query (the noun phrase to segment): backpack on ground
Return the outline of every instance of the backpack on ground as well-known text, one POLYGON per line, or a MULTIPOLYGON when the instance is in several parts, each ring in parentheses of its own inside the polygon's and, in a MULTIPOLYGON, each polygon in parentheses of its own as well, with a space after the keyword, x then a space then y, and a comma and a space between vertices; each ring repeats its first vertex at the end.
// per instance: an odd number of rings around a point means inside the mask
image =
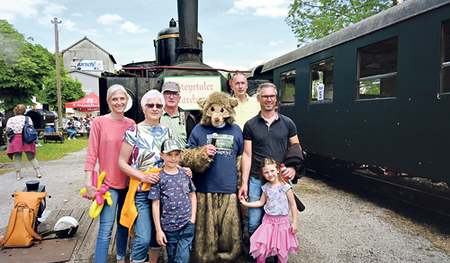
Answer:
POLYGON ((23 142, 28 143, 30 143, 36 140, 37 139, 37 135, 36 131, 33 126, 33 125, 30 124, 28 120, 28 116, 25 116, 25 122, 22 133, 22 138, 23 142))
POLYGON ((5 236, 2 240, 0 237, 0 248, 9 248, 28 247, 34 244, 40 243, 42 237, 35 232, 38 211, 42 199, 49 195, 44 192, 22 192, 18 191, 13 194, 15 197, 15 205, 10 217, 10 219, 5 236))

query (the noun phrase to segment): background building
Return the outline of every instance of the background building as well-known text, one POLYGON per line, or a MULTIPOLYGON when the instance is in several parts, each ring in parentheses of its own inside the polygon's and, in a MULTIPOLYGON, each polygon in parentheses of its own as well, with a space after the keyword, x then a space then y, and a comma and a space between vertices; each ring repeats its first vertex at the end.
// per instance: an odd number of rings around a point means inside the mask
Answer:
POLYGON ((99 95, 98 80, 102 72, 114 72, 116 62, 112 54, 111 54, 95 43, 86 37, 85 37, 66 49, 65 48, 62 52, 64 67, 69 73, 73 79, 77 78, 83 84, 82 89, 88 94, 94 92, 97 96, 99 95))

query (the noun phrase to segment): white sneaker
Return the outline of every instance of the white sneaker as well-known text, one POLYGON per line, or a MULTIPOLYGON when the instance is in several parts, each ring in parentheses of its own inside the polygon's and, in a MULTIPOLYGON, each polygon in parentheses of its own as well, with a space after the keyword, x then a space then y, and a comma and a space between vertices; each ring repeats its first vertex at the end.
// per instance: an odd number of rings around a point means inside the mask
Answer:
POLYGON ((68 136, 68 140, 71 140, 70 136, 69 138, 68 136))
POLYGON ((37 146, 35 147, 38 147, 43 146, 39 143, 35 145, 37 146))
POLYGON ((76 137, 73 137, 73 140, 76 140, 76 137))

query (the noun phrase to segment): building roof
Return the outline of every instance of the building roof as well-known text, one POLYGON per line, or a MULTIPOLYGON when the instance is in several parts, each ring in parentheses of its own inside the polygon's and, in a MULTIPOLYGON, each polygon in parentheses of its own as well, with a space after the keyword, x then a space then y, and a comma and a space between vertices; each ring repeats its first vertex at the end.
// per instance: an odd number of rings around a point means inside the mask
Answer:
POLYGON ((75 46, 84 41, 87 41, 94 45, 99 49, 106 53, 110 58, 114 64, 118 64, 117 63, 114 58, 112 54, 111 54, 95 43, 89 39, 85 36, 84 38, 75 43, 69 47, 63 50, 62 49, 62 54, 63 54, 67 51, 71 49, 75 46))
POLYGON ((99 75, 84 71, 78 70, 74 69, 76 70, 71 70, 68 72, 69 74, 78 73, 94 77, 98 78, 100 77, 99 75))

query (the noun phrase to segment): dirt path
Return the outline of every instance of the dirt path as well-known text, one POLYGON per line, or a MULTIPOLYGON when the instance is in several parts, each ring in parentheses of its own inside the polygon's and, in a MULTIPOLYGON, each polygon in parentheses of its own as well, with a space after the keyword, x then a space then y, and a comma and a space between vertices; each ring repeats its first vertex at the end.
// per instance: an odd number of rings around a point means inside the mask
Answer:
POLYGON ((10 213, 14 206, 14 198, 10 195, 16 191, 22 191, 26 185, 26 182, 30 180, 39 180, 41 185, 46 186, 46 192, 52 197, 47 199, 47 206, 46 211, 68 208, 76 208, 89 207, 90 201, 83 199, 79 194, 80 189, 84 187, 84 164, 87 148, 78 152, 72 153, 61 159, 54 161, 40 162, 42 178, 38 179, 35 176, 35 172, 32 168, 29 162, 24 163, 21 174, 24 177, 20 182, 15 179, 14 164, 3 165, 3 168, 12 169, 11 171, 0 176, 0 199, 2 202, 0 205, 0 235, 4 235, 9 219, 10 213))

